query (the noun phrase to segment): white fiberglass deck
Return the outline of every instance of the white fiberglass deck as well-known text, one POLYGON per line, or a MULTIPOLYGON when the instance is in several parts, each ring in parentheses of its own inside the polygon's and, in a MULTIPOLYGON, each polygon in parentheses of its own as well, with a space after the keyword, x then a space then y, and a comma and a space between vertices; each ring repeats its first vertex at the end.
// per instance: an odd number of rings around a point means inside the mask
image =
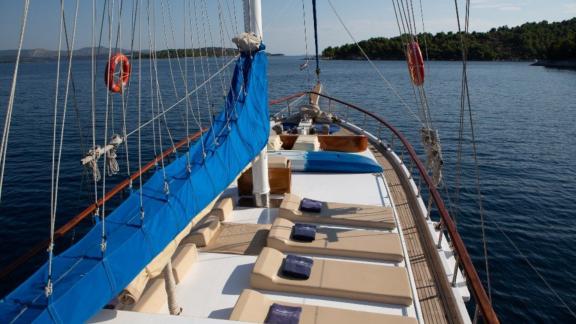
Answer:
MULTIPOLYGON (((224 320, 228 319, 239 296, 244 289, 250 288, 250 274, 258 256, 200 252, 199 258, 183 281, 176 286, 176 299, 183 309, 181 317, 189 318, 195 323, 203 323, 200 319, 209 319, 205 323, 221 323, 213 320, 224 320)), ((392 207, 386 182, 381 174, 331 174, 293 173, 291 192, 302 197, 334 202, 392 207)), ((404 316, 416 317, 418 301, 411 272, 408 267, 414 301, 410 307, 327 297, 322 297, 302 294, 261 291, 271 299, 288 302, 404 316)), ((229 222, 237 223, 268 224, 273 222, 278 213, 277 208, 236 208, 229 222)), ((136 315, 127 312, 106 310, 92 319, 99 322, 114 321, 139 321, 136 315)), ((155 318, 159 321, 167 321, 171 316, 147 314, 151 318, 155 318)), ((406 263, 379 262, 384 266, 406 267, 406 263)), ((236 189, 234 184, 226 191, 224 195, 236 195, 236 189)), ((361 154, 374 158, 370 150, 361 154)), ((345 261, 373 263, 373 261, 345 261)), ((405 252, 405 244, 402 239, 402 244, 405 252)), ((167 305, 164 312, 167 314, 167 305)), ((398 229, 391 231, 397 233, 398 229)))

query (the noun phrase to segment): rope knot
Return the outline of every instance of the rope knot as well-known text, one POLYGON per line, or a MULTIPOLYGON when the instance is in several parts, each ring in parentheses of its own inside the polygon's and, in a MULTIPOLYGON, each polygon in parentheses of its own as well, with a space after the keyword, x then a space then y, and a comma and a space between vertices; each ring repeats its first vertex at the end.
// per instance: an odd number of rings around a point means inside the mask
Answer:
POLYGON ((109 144, 111 147, 107 152, 106 160, 107 164, 107 171, 109 176, 112 176, 118 173, 120 169, 117 160, 117 153, 118 147, 123 143, 123 139, 119 134, 114 134, 111 139, 109 144))
POLYGON ((103 236, 102 239, 100 246, 101 248, 101 252, 105 253, 107 246, 107 241, 105 236, 103 236))
POLYGON ((51 278, 49 278, 44 289, 45 296, 48 298, 49 297, 53 294, 53 284, 51 278))
POLYGON ((168 195, 170 194, 170 190, 168 181, 165 180, 164 183, 164 192, 167 196, 168 195))

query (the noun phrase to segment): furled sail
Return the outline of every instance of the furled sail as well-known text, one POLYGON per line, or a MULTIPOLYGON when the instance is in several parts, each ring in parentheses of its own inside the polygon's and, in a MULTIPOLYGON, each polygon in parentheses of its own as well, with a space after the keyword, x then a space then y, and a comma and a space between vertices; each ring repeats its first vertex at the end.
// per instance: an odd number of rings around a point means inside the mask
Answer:
POLYGON ((252 54, 242 54, 238 59, 223 111, 215 118, 212 128, 186 153, 164 168, 170 191, 164 191, 165 179, 162 172, 156 172, 143 186, 145 218, 141 218, 139 192, 135 190, 106 220, 106 231, 107 243, 105 253, 101 252, 101 227, 95 227, 74 245, 54 259, 52 277, 54 283, 52 296, 46 297, 44 289, 47 280, 48 264, 44 265, 26 281, 0 302, 0 322, 41 322, 72 323, 83 322, 99 311, 125 287, 177 234, 181 232, 192 219, 222 192, 266 145, 269 132, 267 65, 266 53, 262 50, 252 54), (189 169, 187 155, 191 164, 189 169))

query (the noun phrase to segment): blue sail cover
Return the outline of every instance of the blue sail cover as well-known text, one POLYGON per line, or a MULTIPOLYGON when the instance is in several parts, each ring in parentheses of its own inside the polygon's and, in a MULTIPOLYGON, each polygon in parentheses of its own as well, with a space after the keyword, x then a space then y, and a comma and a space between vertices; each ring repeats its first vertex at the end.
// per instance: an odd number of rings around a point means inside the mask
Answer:
POLYGON ((157 255, 181 232, 197 213, 201 211, 223 191, 265 146, 269 135, 268 88, 266 73, 267 69, 267 59, 265 51, 259 51, 252 56, 242 55, 237 61, 231 87, 223 111, 216 117, 212 127, 202 138, 206 155, 204 159, 201 140, 194 144, 188 152, 192 166, 189 174, 186 153, 164 168, 169 186, 169 193, 165 193, 163 172, 157 171, 143 186, 145 216, 142 222, 140 215, 139 191, 136 191, 107 217, 106 224, 107 247, 104 256, 101 251, 101 227, 97 225, 78 242, 53 260, 53 293, 49 299, 45 297, 44 289, 47 279, 47 263, 43 266, 26 281, 0 302, 0 323, 21 322, 47 322, 76 323, 85 321, 98 312, 111 300, 157 255))

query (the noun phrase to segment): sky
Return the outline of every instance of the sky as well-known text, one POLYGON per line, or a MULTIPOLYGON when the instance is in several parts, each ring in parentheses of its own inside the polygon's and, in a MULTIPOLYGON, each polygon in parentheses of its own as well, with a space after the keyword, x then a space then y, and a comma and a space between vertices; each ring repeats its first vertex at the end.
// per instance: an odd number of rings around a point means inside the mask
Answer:
MULTIPOLYGON (((123 0, 124 7, 120 27, 119 47, 130 48, 132 35, 136 38, 135 49, 139 38, 143 48, 184 47, 185 43, 189 48, 191 42, 220 46, 223 39, 226 46, 233 46, 229 39, 237 32, 242 30, 242 0, 154 0, 150 10, 152 19, 147 18, 147 0, 140 0, 140 18, 141 27, 132 32, 130 21, 135 0, 123 0), (148 35, 155 35, 156 43, 152 44, 148 35), (220 15, 225 23, 220 25, 220 15)), ((269 52, 291 55, 306 54, 306 43, 310 54, 314 50, 311 0, 266 0, 262 0, 264 36, 269 52), (305 41, 302 1, 305 6, 307 37, 305 41)), ((484 31, 504 25, 516 26, 526 22, 546 20, 551 22, 569 19, 576 16, 576 0, 471 0, 471 30, 484 31)), ((398 36, 398 31, 391 0, 330 0, 355 38, 359 40, 380 36, 398 36)), ((30 10, 24 44, 25 49, 39 48, 58 49, 60 0, 30 0, 30 10)), ((420 21, 419 6, 422 1, 425 32, 454 31, 457 27, 454 0, 411 0, 418 15, 416 19, 420 21)), ((0 50, 17 48, 24 0, 0 0, 0 50)), ((352 42, 326 0, 318 0, 319 46, 321 50, 328 46, 335 46, 352 42)), ((98 20, 96 31, 92 29, 92 0, 80 0, 76 38, 74 48, 90 47, 93 35, 98 40, 100 33, 100 19, 105 0, 95 0, 98 20)), ((65 0, 66 21, 71 35, 76 0, 65 0)), ((111 11, 113 15, 112 40, 116 41, 118 28, 119 0, 115 0, 116 5, 111 11)), ((106 18, 103 33, 103 46, 108 44, 108 21, 106 18)), ((460 8, 464 8, 464 1, 458 0, 460 8)), ((417 27, 419 32, 423 30, 421 22, 417 27)))

